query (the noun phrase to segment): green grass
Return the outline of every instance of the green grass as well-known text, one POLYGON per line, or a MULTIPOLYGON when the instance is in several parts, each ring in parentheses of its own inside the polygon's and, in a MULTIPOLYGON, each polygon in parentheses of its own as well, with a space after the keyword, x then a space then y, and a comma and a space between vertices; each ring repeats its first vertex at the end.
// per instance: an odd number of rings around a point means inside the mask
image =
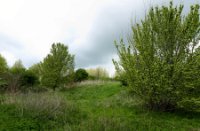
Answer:
MULTIPOLYGON (((80 84, 78 87, 65 90, 66 91, 58 91, 53 94, 60 97, 59 101, 64 101, 67 103, 65 107, 60 109, 50 118, 45 118, 38 116, 37 112, 37 108, 31 111, 30 106, 23 106, 24 111, 22 116, 20 112, 20 104, 12 103, 1 102, 0 107, 0 130, 39 130, 70 130, 74 131, 78 130, 85 131, 117 131, 148 130, 164 130, 168 131, 175 130, 197 131, 200 130, 200 113, 183 112, 179 111, 173 113, 159 112, 148 111, 141 106, 141 102, 136 98, 132 97, 127 93, 127 89, 125 87, 121 87, 119 83, 115 82, 110 82, 106 83, 98 84, 93 83, 89 84, 80 84), (59 112, 64 112, 64 114, 59 115, 58 111, 59 112)), ((49 109, 44 108, 47 115, 51 115, 49 109)), ((51 98, 53 93, 47 93, 48 95, 47 96, 51 98)), ((55 104, 50 102, 50 107, 55 104)), ((38 95, 45 95, 47 94, 42 93, 38 95)), ((18 95, 16 99, 21 99, 18 95)), ((9 97, 5 95, 6 99, 9 97)), ((6 101, 5 99, 0 101, 6 101)))

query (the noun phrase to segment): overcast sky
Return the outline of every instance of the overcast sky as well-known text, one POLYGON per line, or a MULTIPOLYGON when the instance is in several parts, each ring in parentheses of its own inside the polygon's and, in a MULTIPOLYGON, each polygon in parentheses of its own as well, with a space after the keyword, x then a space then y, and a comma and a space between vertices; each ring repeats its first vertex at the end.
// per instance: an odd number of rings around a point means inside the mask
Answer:
MULTIPOLYGON (((100 66, 105 67, 112 75, 114 70, 112 59, 117 57, 113 41, 125 36, 130 32, 131 19, 136 20, 134 19, 140 20, 151 5, 160 5, 169 3, 169 0, 0 0, 0 53, 6 58, 10 67, 16 60, 21 59, 26 67, 43 60, 44 57, 49 53, 52 43, 57 42, 61 42, 69 46, 70 53, 75 54, 75 60, 76 68, 92 68, 100 66)), ((189 9, 190 4, 200 3, 200 0, 175 0, 174 3, 181 3, 186 6, 185 11, 186 13, 189 9)))

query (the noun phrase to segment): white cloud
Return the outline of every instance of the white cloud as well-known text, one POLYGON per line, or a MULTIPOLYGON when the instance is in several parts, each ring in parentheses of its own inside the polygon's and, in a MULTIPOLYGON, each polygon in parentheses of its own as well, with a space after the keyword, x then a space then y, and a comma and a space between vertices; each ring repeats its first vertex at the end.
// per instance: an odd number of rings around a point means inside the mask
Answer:
POLYGON ((75 0, 71 1, 63 0, 39 0, 29 1, 21 0, 17 1, 13 0, 9 0, 5 1, 0 1, 0 32, 5 34, 15 39, 17 39, 23 44, 25 49, 34 54, 38 57, 44 57, 49 51, 50 46, 53 42, 66 41, 69 39, 75 39, 79 38, 82 34, 86 34, 90 24, 91 19, 92 19, 95 8, 95 2, 91 0, 83 1, 79 1, 75 0))

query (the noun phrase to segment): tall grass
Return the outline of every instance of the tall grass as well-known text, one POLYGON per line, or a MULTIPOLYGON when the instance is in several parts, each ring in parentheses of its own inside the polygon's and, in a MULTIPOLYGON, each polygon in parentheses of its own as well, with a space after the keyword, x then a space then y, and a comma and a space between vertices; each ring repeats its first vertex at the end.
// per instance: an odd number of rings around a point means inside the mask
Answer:
POLYGON ((27 94, 21 94, 11 95, 7 96, 5 102, 4 100, 4 104, 14 104, 18 106, 21 111, 21 115, 23 116, 23 111, 26 110, 33 112, 39 117, 41 117, 42 114, 44 118, 45 117, 51 117, 55 118, 63 114, 64 113, 66 108, 70 106, 66 101, 59 96, 54 93, 45 93, 41 94, 29 93, 27 94))
POLYGON ((51 129, 61 127, 61 128, 68 123, 79 123, 81 120, 81 115, 78 107, 74 104, 70 102, 69 102, 65 99, 57 94, 53 92, 48 92, 44 93, 34 93, 20 94, 22 93, 16 94, 8 94, 4 96, 4 100, 2 100, 1 105, 14 105, 15 109, 14 114, 17 118, 18 119, 23 119, 27 117, 33 119, 31 120, 35 120, 32 124, 35 129, 51 129), (33 123, 37 123, 36 125, 33 123))

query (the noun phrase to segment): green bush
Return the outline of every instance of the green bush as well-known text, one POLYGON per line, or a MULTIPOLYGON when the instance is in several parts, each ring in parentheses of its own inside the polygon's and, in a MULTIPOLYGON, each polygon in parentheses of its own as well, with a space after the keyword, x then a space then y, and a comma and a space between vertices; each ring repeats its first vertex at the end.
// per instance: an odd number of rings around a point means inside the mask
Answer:
POLYGON ((27 72, 26 70, 22 77, 24 78, 22 78, 23 80, 23 85, 25 86, 29 86, 33 87, 35 85, 39 83, 39 79, 36 74, 35 74, 31 71, 27 70, 27 72))
MULTIPOLYGON (((129 44, 127 48, 122 39, 120 44, 116 44, 120 60, 120 62, 113 61, 117 70, 125 72, 128 83, 132 91, 142 99, 150 109, 153 109, 167 111, 173 110, 176 108, 187 99, 198 100, 199 96, 200 78, 200 67, 199 42, 200 31, 199 8, 198 4, 191 7, 189 14, 185 16, 182 15, 183 5, 174 7, 171 1, 169 6, 156 7, 152 7, 149 12, 141 22, 140 24, 136 24, 132 26, 132 36, 129 37, 129 44)), ((200 102, 192 102, 196 104, 200 102)))
POLYGON ((88 78, 88 74, 85 69, 78 69, 77 71, 76 69, 75 76, 75 80, 76 82, 80 82, 84 80, 87 80, 88 78))

